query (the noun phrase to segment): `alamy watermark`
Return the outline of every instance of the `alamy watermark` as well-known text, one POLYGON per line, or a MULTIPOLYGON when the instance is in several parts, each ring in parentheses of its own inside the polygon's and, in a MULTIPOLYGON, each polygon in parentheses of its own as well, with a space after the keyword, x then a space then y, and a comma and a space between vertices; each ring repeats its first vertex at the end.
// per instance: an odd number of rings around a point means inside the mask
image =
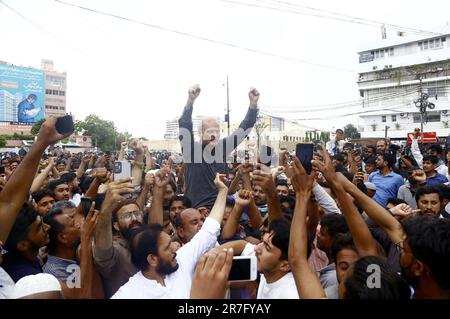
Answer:
POLYGON ((377 288, 381 288, 381 269, 379 265, 375 264, 369 264, 367 268, 367 273, 371 274, 367 277, 366 284, 369 289, 377 288))

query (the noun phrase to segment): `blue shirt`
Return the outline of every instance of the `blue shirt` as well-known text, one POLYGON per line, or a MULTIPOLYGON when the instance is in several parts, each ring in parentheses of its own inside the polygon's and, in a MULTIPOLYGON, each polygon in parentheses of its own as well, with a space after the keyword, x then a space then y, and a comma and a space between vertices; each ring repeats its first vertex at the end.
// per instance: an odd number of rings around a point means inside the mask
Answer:
POLYGON ((375 184, 377 188, 375 196, 372 199, 383 207, 385 207, 389 198, 396 198, 399 188, 404 184, 403 177, 391 171, 385 176, 384 176, 378 171, 372 173, 369 177, 369 182, 375 184))
POLYGON ((48 255, 47 262, 43 267, 43 271, 54 276, 61 281, 67 281, 68 277, 72 275, 75 269, 68 267, 72 265, 77 265, 77 261, 65 259, 52 255, 48 255))
POLYGON ((428 178, 427 177, 426 183, 427 181, 427 186, 432 186, 439 185, 445 183, 447 183, 449 180, 445 176, 441 174, 436 172, 436 175, 432 177, 428 178))

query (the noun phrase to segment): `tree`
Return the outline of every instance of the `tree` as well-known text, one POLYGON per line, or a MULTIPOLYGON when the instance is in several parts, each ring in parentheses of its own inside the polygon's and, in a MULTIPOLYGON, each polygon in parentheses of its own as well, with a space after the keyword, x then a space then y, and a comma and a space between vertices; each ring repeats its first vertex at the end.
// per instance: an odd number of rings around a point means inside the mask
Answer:
POLYGON ((45 121, 45 118, 43 118, 39 120, 32 126, 31 130, 31 134, 33 135, 37 135, 43 122, 45 121))
POLYGON ((4 147, 6 146, 7 140, 4 136, 0 136, 0 147, 4 147))
POLYGON ((346 136, 352 139, 356 139, 360 138, 360 134, 355 126, 351 124, 347 124, 344 128, 344 132, 345 136, 346 136))
POLYGON ((95 114, 91 114, 86 117, 84 121, 77 121, 75 124, 75 132, 80 133, 84 136, 91 136, 95 142, 96 146, 97 147, 103 150, 115 150, 120 148, 119 146, 121 142, 128 140, 131 136, 131 134, 127 132, 124 133, 118 132, 113 122, 112 121, 104 120, 95 114))

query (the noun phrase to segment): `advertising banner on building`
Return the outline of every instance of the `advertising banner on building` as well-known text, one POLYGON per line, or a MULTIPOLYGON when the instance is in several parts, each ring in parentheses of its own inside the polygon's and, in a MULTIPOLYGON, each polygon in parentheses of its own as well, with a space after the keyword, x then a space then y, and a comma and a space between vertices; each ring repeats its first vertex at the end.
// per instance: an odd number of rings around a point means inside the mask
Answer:
POLYGON ((0 65, 0 122, 9 122, 12 124, 31 125, 44 117, 45 107, 45 76, 43 71, 30 68, 26 68, 10 65, 0 65))
MULTIPOLYGON (((423 135, 423 142, 426 143, 436 143, 437 141, 437 137, 436 132, 424 132, 423 135)), ((408 133, 407 138, 409 144, 411 144, 414 136, 414 133, 408 133)), ((418 143, 421 143, 422 138, 422 134, 420 132, 418 138, 418 143)))

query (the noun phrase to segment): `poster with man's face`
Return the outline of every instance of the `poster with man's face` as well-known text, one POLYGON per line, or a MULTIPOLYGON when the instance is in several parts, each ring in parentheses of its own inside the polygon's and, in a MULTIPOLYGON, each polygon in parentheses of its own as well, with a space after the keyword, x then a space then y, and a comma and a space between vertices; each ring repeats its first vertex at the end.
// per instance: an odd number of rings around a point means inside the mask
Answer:
POLYGON ((15 124, 27 124, 32 125, 44 117, 45 107, 45 75, 43 71, 30 68, 25 68, 12 65, 0 65, 0 122, 9 122, 15 124))

